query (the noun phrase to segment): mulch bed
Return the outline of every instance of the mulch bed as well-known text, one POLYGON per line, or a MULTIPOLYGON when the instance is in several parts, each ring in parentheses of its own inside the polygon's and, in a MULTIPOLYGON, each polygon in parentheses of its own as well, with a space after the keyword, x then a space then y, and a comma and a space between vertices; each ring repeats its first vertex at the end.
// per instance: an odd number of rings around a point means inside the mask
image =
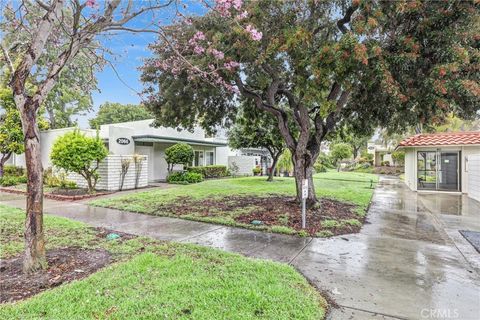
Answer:
MULTIPOLYGON (((234 218, 238 223, 250 225, 254 219, 261 221, 263 225, 270 226, 287 226, 299 231, 301 230, 301 209, 295 198, 275 195, 265 197, 247 196, 230 196, 217 199, 213 198, 198 200, 194 200, 187 196, 176 198, 174 202, 167 203, 157 207, 158 211, 178 216, 194 214, 200 217, 211 217, 220 215, 224 215, 229 212, 241 209, 245 211, 234 218)), ((327 220, 337 220, 356 219, 363 223, 365 218, 359 216, 355 211, 356 206, 338 201, 327 199, 322 199, 320 207, 307 210, 307 227, 305 231, 312 236, 318 232, 323 230, 327 230, 336 235, 359 232, 361 226, 342 225, 341 227, 331 228, 327 229, 322 227, 321 222, 327 220)))
POLYGON ((0 303, 11 302, 24 299, 34 295, 40 292, 60 285, 63 283, 84 278, 110 263, 110 255, 108 251, 102 249, 92 250, 87 250, 79 248, 64 248, 60 249, 52 250, 47 251, 48 270, 44 271, 40 271, 30 274, 23 273, 23 258, 19 257, 3 260, 0 267, 0 287, 2 292, 0 296, 0 303))
MULTIPOLYGON (((87 192, 87 189, 58 189, 47 193, 44 193, 44 197, 50 199, 64 201, 70 201, 81 200, 100 196, 105 195, 111 194, 113 192, 98 192, 91 194, 87 192)), ((13 188, 9 187, 0 187, 0 191, 9 193, 18 194, 26 194, 26 191, 13 188)))

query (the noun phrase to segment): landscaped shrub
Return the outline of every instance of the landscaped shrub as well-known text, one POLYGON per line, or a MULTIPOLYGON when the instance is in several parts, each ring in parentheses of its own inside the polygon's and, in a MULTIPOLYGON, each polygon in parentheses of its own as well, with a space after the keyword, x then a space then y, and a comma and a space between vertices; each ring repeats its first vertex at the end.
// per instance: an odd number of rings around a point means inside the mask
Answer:
POLYGON ((203 175, 199 173, 194 172, 190 172, 186 171, 188 172, 176 172, 172 173, 168 176, 167 181, 168 183, 179 184, 185 184, 202 182, 203 180, 203 175))
POLYGON ((89 192, 93 192, 100 175, 97 172, 100 162, 108 155, 108 151, 105 147, 103 141, 98 137, 89 137, 83 134, 78 130, 75 130, 60 137, 55 141, 52 148, 51 157, 52 163, 59 168, 63 169, 67 172, 74 172, 82 176, 87 182, 89 192))
POLYGON ((253 168, 252 171, 255 176, 260 175, 261 173, 261 168, 257 167, 255 168, 253 168))
POLYGON ((25 182, 21 182, 21 181, 25 181, 26 183, 26 179, 25 176, 22 180, 22 177, 10 176, 2 176, 4 177, 0 178, 0 185, 5 187, 17 185, 25 182))
POLYGON ((228 171, 226 166, 222 165, 210 165, 208 166, 201 166, 191 167, 187 168, 187 171, 201 174, 205 178, 207 179, 212 178, 217 178, 224 177, 228 175, 228 171))
POLYGON ((49 187, 55 188, 68 189, 73 189, 77 188, 77 186, 76 182, 67 179, 67 174, 63 172, 60 172, 56 174, 54 173, 52 168, 50 167, 45 170, 44 169, 43 180, 45 185, 49 187))
POLYGON ((317 161, 314 165, 314 169, 316 173, 324 172, 328 171, 327 170, 326 166, 321 163, 317 161))
POLYGON ((390 166, 390 162, 388 161, 382 161, 381 164, 381 166, 390 166))
POLYGON ((168 167, 168 171, 170 174, 173 170, 174 165, 178 164, 183 165, 187 168, 193 161, 194 157, 194 153, 193 148, 189 145, 185 143, 178 143, 173 145, 165 150, 165 159, 167 163, 168 167))
POLYGON ((25 173, 25 169, 22 167, 11 165, 5 165, 4 168, 4 175, 7 176, 23 176, 25 173))

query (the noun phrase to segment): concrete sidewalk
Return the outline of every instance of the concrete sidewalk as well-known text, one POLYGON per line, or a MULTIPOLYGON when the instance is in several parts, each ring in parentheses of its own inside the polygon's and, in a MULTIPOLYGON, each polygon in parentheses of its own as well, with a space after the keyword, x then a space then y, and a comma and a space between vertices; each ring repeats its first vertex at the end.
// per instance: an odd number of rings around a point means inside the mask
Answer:
MULTIPOLYGON (((455 219, 445 216, 442 210, 429 207, 423 196, 410 191, 396 178, 382 177, 375 192, 367 223, 359 234, 323 239, 302 238, 254 231, 164 217, 156 217, 103 208, 90 207, 85 204, 45 200, 45 212, 82 221, 95 226, 100 226, 134 234, 150 236, 158 239, 199 244, 258 258, 264 258, 292 264, 320 289, 331 296, 340 306, 329 315, 332 319, 449 319, 445 315, 458 319, 480 319, 480 277, 452 239, 457 227, 470 226, 469 221, 480 216, 475 203, 462 207, 455 219)), ((0 193, 1 204, 24 208, 25 204, 22 196, 0 193)))

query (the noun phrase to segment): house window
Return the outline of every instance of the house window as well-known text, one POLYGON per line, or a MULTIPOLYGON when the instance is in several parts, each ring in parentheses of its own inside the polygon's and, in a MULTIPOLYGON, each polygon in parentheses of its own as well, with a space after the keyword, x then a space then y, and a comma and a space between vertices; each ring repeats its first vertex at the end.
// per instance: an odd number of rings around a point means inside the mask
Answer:
POLYGON ((195 151, 194 154, 194 166, 203 166, 204 164, 204 152, 202 151, 195 151))
POLYGON ((215 164, 215 160, 214 153, 213 151, 210 151, 206 152, 206 165, 213 165, 215 164))

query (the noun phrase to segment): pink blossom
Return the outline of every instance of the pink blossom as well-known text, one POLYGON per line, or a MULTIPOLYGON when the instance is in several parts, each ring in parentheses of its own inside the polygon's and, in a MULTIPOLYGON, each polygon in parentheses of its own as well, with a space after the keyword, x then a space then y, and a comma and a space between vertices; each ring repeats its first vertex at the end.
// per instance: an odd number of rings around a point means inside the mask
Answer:
POLYGON ((220 60, 224 59, 224 54, 223 52, 216 49, 209 49, 209 53, 211 53, 216 59, 220 60))
POLYGON ((216 0, 215 9, 219 12, 222 17, 228 17, 232 16, 230 11, 232 7, 236 10, 240 10, 243 4, 243 0, 216 0))
POLYGON ((233 6, 236 10, 240 10, 243 4, 243 0, 232 0, 232 4, 233 6))
POLYGON ((251 24, 247 25, 245 30, 249 33, 252 39, 252 40, 256 41, 260 41, 262 39, 263 33, 256 30, 251 24))
POLYGON ((195 46, 193 50, 196 55, 201 54, 205 52, 205 50, 202 46, 196 45, 195 46))
POLYGON ((248 17, 248 13, 247 11, 243 11, 242 13, 237 15, 236 18, 238 20, 242 20, 248 17))
POLYGON ((236 68, 240 66, 240 64, 238 62, 234 61, 231 61, 224 63, 224 66, 227 70, 232 71, 236 68))
POLYGON ((204 40, 206 39, 205 34, 201 31, 197 31, 193 37, 193 39, 198 41, 198 40, 202 41, 200 40, 204 40))
POLYGON ((87 7, 94 8, 97 4, 96 5, 96 0, 87 0, 85 4, 87 7))

